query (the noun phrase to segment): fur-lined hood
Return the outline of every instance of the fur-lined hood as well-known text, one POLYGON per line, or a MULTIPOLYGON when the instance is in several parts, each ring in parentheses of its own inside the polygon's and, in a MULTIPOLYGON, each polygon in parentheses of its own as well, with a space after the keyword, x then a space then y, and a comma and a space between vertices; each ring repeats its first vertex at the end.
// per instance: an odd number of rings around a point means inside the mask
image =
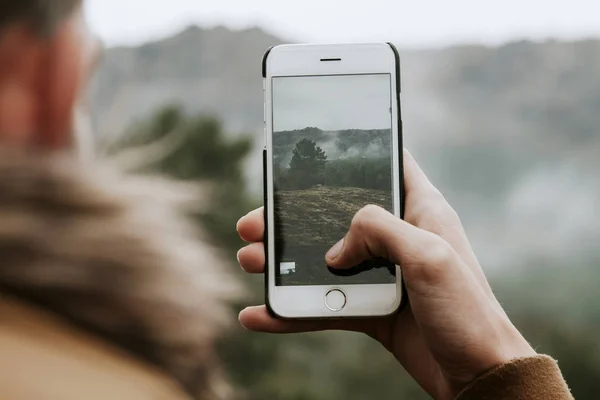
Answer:
MULTIPOLYGON (((0 297, 0 302, 6 303, 9 296, 35 305, 36 309, 58 315, 72 326, 132 355, 147 365, 155 367, 179 382, 192 397, 200 399, 221 399, 228 396, 228 388, 221 376, 214 349, 214 341, 229 320, 228 302, 238 291, 226 273, 228 267, 215 249, 210 246, 188 221, 186 214, 194 207, 202 206, 200 190, 158 179, 127 176, 96 164, 83 164, 66 155, 26 152, 0 147, 0 297)), ((31 375, 30 381, 33 386, 37 377, 31 375)))

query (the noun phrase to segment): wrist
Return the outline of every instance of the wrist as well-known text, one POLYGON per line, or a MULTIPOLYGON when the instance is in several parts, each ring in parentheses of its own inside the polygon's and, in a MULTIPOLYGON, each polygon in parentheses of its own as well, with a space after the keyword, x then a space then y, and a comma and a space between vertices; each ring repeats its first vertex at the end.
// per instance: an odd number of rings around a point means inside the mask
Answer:
POLYGON ((473 382, 490 371, 512 362, 518 359, 525 359, 539 355, 524 337, 510 321, 504 321, 501 328, 496 330, 495 340, 485 339, 489 344, 486 351, 482 351, 478 356, 473 358, 473 362, 469 372, 458 379, 454 379, 450 385, 452 389, 453 396, 457 395, 473 382))
POLYGON ((532 357, 537 356, 537 353, 529 343, 512 323, 509 320, 505 327, 505 333, 503 337, 502 343, 499 343, 498 348, 500 350, 497 355, 496 365, 493 365, 490 369, 498 366, 504 364, 511 362, 516 359, 532 357))

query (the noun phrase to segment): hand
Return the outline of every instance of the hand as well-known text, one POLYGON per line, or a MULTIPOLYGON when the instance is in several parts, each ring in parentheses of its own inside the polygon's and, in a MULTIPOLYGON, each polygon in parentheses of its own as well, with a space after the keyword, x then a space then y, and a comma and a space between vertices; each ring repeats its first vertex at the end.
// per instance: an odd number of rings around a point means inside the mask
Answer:
MULTIPOLYGON (((511 322, 496 299, 474 254, 458 217, 441 194, 429 181, 410 154, 404 151, 406 200, 404 221, 375 206, 367 206, 355 216, 347 236, 326 255, 327 265, 334 268, 347 268, 374 257, 383 257, 401 266, 411 307, 398 315, 379 319, 317 321, 284 321, 271 317, 264 306, 247 308, 240 315, 240 323, 249 330, 273 333, 287 333, 329 330, 344 330, 362 332, 376 339, 387 348, 426 391, 436 399, 453 399, 469 383, 484 372, 513 359, 532 356, 536 353, 511 322)), ((238 258, 243 269, 250 273, 263 273, 265 264, 263 209, 259 209, 242 218, 238 224, 238 231, 243 240, 253 243, 239 251, 238 258)))

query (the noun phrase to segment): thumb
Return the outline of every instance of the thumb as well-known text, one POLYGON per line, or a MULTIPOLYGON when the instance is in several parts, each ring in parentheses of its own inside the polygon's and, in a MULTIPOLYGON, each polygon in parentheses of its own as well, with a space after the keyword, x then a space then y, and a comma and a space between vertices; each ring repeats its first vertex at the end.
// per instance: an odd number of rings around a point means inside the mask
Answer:
POLYGON ((401 266, 403 270, 403 274, 407 280, 431 277, 437 280, 450 271, 449 265, 456 264, 457 255, 448 243, 438 236, 418 228, 398 218, 378 206, 367 206, 357 213, 353 220, 349 231, 345 238, 331 249, 326 256, 327 265, 332 268, 341 269, 351 268, 365 261, 375 258, 383 258, 401 266))

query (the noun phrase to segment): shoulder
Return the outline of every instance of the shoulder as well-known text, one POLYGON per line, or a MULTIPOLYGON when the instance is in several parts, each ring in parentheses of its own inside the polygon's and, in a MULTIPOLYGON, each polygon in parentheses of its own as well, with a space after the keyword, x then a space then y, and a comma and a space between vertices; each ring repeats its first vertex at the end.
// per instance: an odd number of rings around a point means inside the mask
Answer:
POLYGON ((71 326, 58 317, 21 302, 2 295, 0 299, 0 370, 0 398, 23 399, 33 398, 46 400, 87 398, 91 400, 116 399, 163 399, 190 400, 177 383, 164 374, 116 348, 71 326))

